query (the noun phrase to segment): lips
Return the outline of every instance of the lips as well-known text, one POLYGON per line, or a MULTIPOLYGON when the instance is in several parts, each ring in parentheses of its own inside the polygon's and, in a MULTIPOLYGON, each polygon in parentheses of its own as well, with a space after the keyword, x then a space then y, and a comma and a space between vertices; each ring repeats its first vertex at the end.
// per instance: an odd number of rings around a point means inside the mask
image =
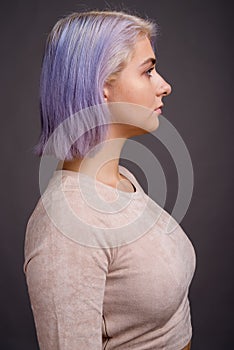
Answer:
POLYGON ((161 104, 159 107, 155 108, 155 112, 156 111, 160 109, 161 110, 164 105, 165 104, 161 104))
POLYGON ((155 110, 154 111, 160 114, 162 113, 162 107, 165 105, 161 104, 159 107, 155 108, 155 110))

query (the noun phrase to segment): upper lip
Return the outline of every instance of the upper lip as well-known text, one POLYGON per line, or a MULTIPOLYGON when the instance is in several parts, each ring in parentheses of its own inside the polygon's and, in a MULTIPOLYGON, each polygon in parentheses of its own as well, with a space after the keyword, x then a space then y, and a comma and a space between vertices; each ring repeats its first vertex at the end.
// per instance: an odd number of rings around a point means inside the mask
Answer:
POLYGON ((155 109, 155 110, 160 109, 165 105, 163 104, 162 104, 156 108, 155 109))

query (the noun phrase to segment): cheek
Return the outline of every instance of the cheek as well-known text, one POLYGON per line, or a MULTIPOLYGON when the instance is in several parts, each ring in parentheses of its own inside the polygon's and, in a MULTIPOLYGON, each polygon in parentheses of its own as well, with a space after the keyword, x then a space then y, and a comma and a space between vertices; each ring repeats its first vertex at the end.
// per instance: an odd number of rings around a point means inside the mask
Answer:
POLYGON ((119 92, 119 96, 121 96, 123 101, 131 103, 140 104, 151 107, 152 102, 153 98, 153 94, 152 89, 149 83, 144 81, 131 81, 127 83, 129 84, 125 84, 119 92))
POLYGON ((129 99, 127 102, 122 100, 123 102, 110 104, 109 107, 112 116, 112 120, 114 123, 125 124, 132 125, 130 126, 143 129, 149 132, 155 130, 158 126, 158 117, 156 113, 152 111, 152 109, 145 107, 150 107, 138 100, 133 99, 130 101, 129 99))

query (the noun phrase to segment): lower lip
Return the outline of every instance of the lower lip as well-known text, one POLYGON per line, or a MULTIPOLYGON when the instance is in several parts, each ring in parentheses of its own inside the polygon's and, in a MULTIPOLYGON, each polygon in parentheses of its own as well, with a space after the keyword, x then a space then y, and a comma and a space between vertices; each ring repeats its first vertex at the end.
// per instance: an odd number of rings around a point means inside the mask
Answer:
POLYGON ((155 109, 155 113, 156 112, 159 114, 163 113, 162 112, 161 108, 157 108, 159 109, 155 109))

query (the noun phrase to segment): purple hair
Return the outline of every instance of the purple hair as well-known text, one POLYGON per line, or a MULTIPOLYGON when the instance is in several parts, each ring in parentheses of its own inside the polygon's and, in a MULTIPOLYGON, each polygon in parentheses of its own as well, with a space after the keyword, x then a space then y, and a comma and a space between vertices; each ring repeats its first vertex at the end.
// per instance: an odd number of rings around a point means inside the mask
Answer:
POLYGON ((156 33, 156 26, 153 22, 121 12, 100 11, 102 12, 91 11, 82 13, 73 13, 57 22, 50 33, 47 39, 42 66, 40 86, 41 135, 39 141, 34 150, 37 155, 52 154, 63 160, 70 160, 77 157, 84 157, 92 148, 105 140, 108 127, 106 113, 85 113, 85 117, 76 119, 76 129, 85 131, 80 132, 80 137, 73 142, 72 146, 67 148, 69 133, 62 132, 62 136, 54 138, 54 147, 45 148, 47 143, 51 136, 59 125, 75 114, 90 107, 105 104, 103 90, 105 82, 116 78, 117 74, 124 68, 133 50, 137 37, 141 33, 147 35, 151 42, 156 33), (97 125, 94 129, 91 125, 97 125))

